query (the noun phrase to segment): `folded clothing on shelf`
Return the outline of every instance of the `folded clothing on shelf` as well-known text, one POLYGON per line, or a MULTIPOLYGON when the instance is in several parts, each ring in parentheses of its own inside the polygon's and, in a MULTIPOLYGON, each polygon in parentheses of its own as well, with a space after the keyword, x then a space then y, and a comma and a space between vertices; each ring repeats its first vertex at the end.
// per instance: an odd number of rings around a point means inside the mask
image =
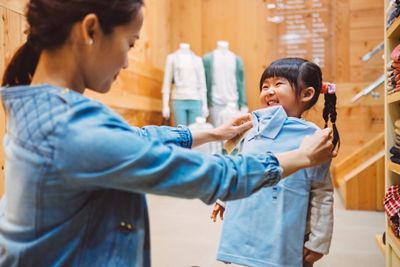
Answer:
POLYGON ((385 195, 384 202, 384 208, 386 213, 389 218, 391 228, 396 237, 400 237, 400 225, 399 221, 400 203, 400 186, 398 185, 393 185, 388 188, 388 189, 385 195))
POLYGON ((395 163, 400 164, 400 119, 399 119, 394 122, 394 136, 395 134, 394 142, 394 146, 391 147, 390 151, 389 151, 392 155, 390 158, 391 161, 395 163))
POLYGON ((400 1, 398 0, 396 0, 391 3, 391 6, 388 12, 387 18, 387 24, 386 29, 388 29, 393 23, 400 14, 400 1))

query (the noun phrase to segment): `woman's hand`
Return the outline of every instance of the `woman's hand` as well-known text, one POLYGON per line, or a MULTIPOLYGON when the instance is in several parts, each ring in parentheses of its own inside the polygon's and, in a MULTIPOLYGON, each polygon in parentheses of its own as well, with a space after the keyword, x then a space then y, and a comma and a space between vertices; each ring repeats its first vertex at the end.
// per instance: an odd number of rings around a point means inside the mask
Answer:
POLYGON ((219 215, 221 220, 223 220, 225 208, 219 204, 217 203, 215 203, 212 213, 210 217, 213 221, 214 222, 216 222, 216 220, 218 216, 219 213, 219 215))
POLYGON ((314 166, 319 165, 329 160, 337 155, 337 151, 333 151, 332 136, 332 128, 326 128, 304 138, 299 148, 299 151, 304 154, 308 161, 307 166, 314 166))
POLYGON ((327 128, 318 131, 310 136, 306 136, 303 140, 299 148, 295 150, 276 154, 279 163, 283 170, 283 177, 285 177, 300 169, 319 165, 327 161, 336 156, 337 151, 333 151, 332 136, 332 128, 327 128))
POLYGON ((252 127, 251 114, 246 114, 237 118, 214 129, 208 130, 201 130, 192 132, 193 143, 192 145, 193 147, 201 145, 208 142, 225 140, 240 136, 252 127))
POLYGON ((220 126, 214 129, 214 133, 218 141, 219 140, 228 140, 241 135, 242 134, 244 134, 247 130, 251 129, 253 125, 252 122, 252 118, 250 113, 246 114, 236 118, 231 121, 220 126))

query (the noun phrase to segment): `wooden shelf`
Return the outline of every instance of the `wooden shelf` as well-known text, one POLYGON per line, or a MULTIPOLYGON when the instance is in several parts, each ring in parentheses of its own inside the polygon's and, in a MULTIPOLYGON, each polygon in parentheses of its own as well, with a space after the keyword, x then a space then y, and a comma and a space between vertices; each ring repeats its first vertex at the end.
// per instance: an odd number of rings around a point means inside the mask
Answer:
POLYGON ((400 239, 396 237, 390 227, 390 226, 387 227, 386 236, 386 243, 388 243, 389 242, 394 251, 398 254, 400 253, 400 239))
POLYGON ((400 101, 400 92, 396 92, 396 93, 391 94, 387 96, 387 101, 390 105, 390 103, 394 103, 400 101))
MULTIPOLYGON (((383 246, 382 235, 378 234, 375 236, 375 240, 380 250, 384 254, 386 267, 400 267, 400 239, 395 236, 389 224, 389 221, 386 221, 385 232, 386 230, 386 245, 383 246)), ((398 114, 400 114, 400 107, 396 104, 400 104, 400 92, 396 92, 386 96, 385 101, 385 146, 388 147, 387 142, 392 143, 393 134, 393 125, 395 120, 398 119, 398 114)), ((400 18, 399 16, 385 32, 384 47, 385 45, 385 64, 389 63, 391 59, 390 56, 392 51, 400 42, 400 18)), ((398 183, 398 178, 394 176, 400 175, 400 165, 390 161, 390 155, 386 152, 386 166, 387 170, 385 173, 385 187, 388 188, 392 185, 398 183)), ((389 0, 385 0, 385 22, 387 21, 390 1, 389 0)), ((387 88, 387 83, 385 83, 385 91, 387 88)), ((385 68, 385 76, 388 72, 385 68)))
POLYGON ((391 25, 387 31, 387 38, 391 39, 396 38, 400 38, 400 17, 396 18, 392 25, 391 25))
POLYGON ((376 234, 375 239, 376 242, 378 247, 379 247, 380 250, 384 257, 385 255, 385 245, 382 240, 382 234, 376 234))
POLYGON ((395 173, 400 174, 400 164, 397 164, 390 161, 388 161, 388 166, 389 170, 395 173))

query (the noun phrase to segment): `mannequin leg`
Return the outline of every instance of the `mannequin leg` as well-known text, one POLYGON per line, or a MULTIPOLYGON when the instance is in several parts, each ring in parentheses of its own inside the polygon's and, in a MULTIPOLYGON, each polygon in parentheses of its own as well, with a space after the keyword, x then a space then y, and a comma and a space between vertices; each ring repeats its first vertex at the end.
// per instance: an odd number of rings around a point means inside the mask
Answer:
POLYGON ((209 119, 210 117, 210 123, 213 124, 214 127, 216 127, 220 126, 221 122, 219 115, 221 111, 225 108, 226 105, 221 105, 213 104, 213 105, 210 109, 210 114, 209 119))
POLYGON ((188 125, 188 119, 187 105, 186 100, 173 100, 173 109, 175 121, 175 125, 188 125))
POLYGON ((188 102, 188 125, 195 123, 197 117, 201 116, 202 114, 202 105, 201 107, 202 102, 199 100, 187 100, 188 102))

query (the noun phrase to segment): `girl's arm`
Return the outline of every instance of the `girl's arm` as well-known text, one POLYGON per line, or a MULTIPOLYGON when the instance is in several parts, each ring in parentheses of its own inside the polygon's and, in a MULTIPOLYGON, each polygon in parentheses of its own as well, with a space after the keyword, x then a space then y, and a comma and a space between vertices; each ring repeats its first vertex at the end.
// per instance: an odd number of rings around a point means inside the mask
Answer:
POLYGON ((333 228, 333 188, 329 171, 322 181, 316 181, 312 183, 311 188, 308 219, 307 223, 309 228, 309 234, 308 239, 305 243, 305 249, 322 254, 328 254, 332 236, 333 228))

